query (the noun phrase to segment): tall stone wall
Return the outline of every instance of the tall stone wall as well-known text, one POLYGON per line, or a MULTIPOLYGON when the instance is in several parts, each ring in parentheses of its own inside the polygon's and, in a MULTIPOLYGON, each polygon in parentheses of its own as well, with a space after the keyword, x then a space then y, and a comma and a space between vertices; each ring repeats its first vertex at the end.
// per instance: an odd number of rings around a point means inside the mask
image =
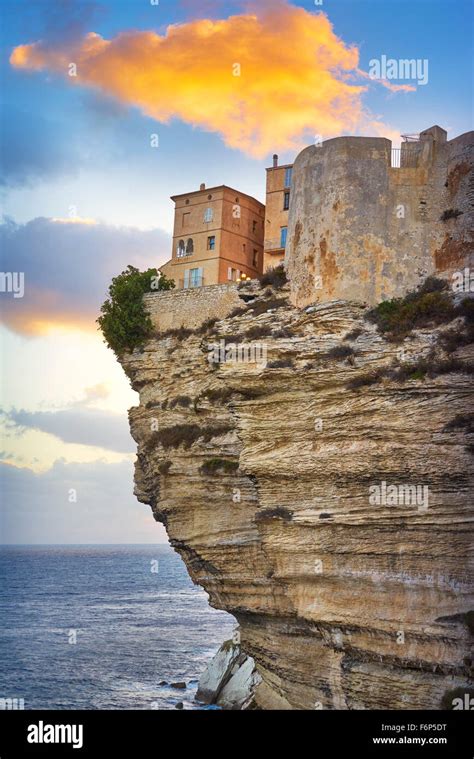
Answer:
POLYGON ((416 146, 416 162, 405 168, 391 168, 391 142, 383 138, 343 137, 327 141, 321 146, 311 146, 299 153, 294 165, 286 263, 291 283, 293 302, 300 307, 316 301, 347 299, 375 304, 384 299, 403 295, 431 274, 446 276, 472 263, 473 239, 473 196, 474 131, 446 143, 429 135, 416 146), (463 212, 456 218, 441 221, 441 214, 451 209, 463 212))
POLYGON ((150 293, 144 296, 144 303, 156 328, 160 331, 183 326, 190 329, 194 329, 200 326, 207 318, 225 318, 235 307, 243 305, 238 295, 238 286, 234 284, 222 284, 206 287, 150 293))

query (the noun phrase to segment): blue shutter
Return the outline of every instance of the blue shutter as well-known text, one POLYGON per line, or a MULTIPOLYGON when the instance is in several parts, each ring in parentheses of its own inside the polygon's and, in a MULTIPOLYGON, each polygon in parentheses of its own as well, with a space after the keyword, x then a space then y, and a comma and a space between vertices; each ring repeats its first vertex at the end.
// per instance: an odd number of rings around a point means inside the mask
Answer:
POLYGON ((281 230, 280 245, 281 249, 286 247, 287 239, 287 227, 282 227, 281 230))

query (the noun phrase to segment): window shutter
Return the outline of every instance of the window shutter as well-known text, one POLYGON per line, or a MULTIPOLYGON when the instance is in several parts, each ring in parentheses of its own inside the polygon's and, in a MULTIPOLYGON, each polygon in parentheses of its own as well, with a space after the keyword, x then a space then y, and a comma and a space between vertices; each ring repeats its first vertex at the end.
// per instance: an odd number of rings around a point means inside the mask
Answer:
POLYGON ((230 267, 228 267, 228 280, 231 281, 232 279, 232 268, 230 267))
POLYGON ((199 267, 197 271, 198 276, 198 280, 197 284, 198 286, 202 286, 204 284, 203 279, 203 268, 201 267, 199 267))
POLYGON ((184 271, 184 287, 185 289, 189 288, 189 280, 190 270, 188 269, 184 271))

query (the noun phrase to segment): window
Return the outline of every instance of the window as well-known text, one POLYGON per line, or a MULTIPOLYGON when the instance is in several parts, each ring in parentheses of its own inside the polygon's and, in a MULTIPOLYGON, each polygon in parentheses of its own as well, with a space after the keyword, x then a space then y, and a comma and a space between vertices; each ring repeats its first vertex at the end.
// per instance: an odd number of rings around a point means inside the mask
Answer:
POLYGON ((247 244, 243 243, 243 252, 245 255, 246 251, 246 245, 247 244))
POLYGON ((237 277, 237 270, 231 267, 228 267, 228 280, 231 281, 235 281, 237 277))
POLYGON ((253 267, 255 267, 256 268, 258 264, 258 251, 259 250, 255 249, 253 251, 253 267))
POLYGON ((195 268, 190 270, 190 287, 197 287, 201 285, 202 283, 202 268, 195 268))
POLYGON ((209 223, 213 221, 213 209, 211 208, 207 208, 204 215, 204 221, 205 223, 209 223))
POLYGON ((185 256, 185 245, 184 240, 179 240, 177 248, 177 258, 185 256))
POLYGON ((182 227, 185 228, 189 226, 190 216, 190 212, 184 212, 182 218, 182 227))
POLYGON ((289 187, 291 186, 292 178, 292 167, 290 167, 285 170, 285 187, 289 187))
POLYGON ((187 241, 186 248, 186 255, 192 255, 194 252, 194 248, 193 239, 189 238, 187 241))
POLYGON ((280 243, 280 247, 285 249, 286 245, 287 239, 287 234, 288 228, 286 227, 282 227, 281 230, 280 243))
POLYGON ((203 285, 203 268, 194 268, 185 270, 184 275, 184 284, 183 282, 184 289, 199 287, 203 285))
POLYGON ((290 192, 285 192, 284 195, 284 203, 283 210, 287 210, 289 209, 290 201, 290 192))
POLYGON ((252 232, 255 234, 257 230, 257 221, 254 220, 252 223, 252 232))
POLYGON ((207 239, 207 249, 210 250, 214 250, 215 248, 215 236, 209 236, 207 239))

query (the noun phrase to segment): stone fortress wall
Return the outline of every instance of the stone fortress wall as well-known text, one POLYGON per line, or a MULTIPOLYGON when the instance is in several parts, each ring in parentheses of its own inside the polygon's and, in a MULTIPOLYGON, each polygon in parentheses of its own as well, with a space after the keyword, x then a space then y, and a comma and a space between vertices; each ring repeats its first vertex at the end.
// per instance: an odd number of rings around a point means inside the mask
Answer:
POLYGON ((238 296, 238 286, 234 283, 195 288, 148 293, 144 297, 144 303, 158 332, 183 326, 189 329, 196 329, 205 321, 210 318, 225 318, 236 306, 242 306, 242 302, 238 296))
POLYGON ((339 137, 305 149, 297 157, 294 166, 285 263, 291 283, 292 302, 301 307, 316 301, 352 300, 374 304, 388 298, 401 296, 418 285, 430 274, 450 278, 453 273, 473 264, 474 132, 467 133, 447 142, 445 131, 438 126, 421 133, 419 142, 401 144, 400 168, 392 168, 391 142, 385 138, 339 137), (448 210, 461 212, 457 217, 442 221, 441 216, 448 210))

